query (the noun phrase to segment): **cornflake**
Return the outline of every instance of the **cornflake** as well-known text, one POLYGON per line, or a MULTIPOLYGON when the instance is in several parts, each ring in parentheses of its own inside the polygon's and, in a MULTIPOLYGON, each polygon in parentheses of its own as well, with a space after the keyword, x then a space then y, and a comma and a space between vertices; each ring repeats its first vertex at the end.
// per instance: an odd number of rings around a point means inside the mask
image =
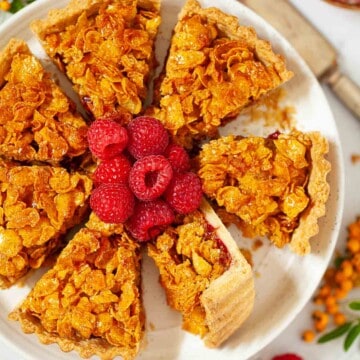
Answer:
POLYGON ((46 273, 37 283, 20 307, 11 314, 10 319, 19 320, 25 333, 36 333, 44 344, 57 343, 63 351, 77 350, 82 357, 89 357, 96 355, 103 359, 111 359, 120 354, 125 359, 133 359, 138 352, 144 329, 144 314, 140 296, 140 261, 139 244, 131 239, 126 232, 121 232, 121 227, 116 228, 117 233, 108 237, 109 225, 105 224, 103 228, 99 219, 92 215, 87 227, 80 230, 63 250, 57 260, 55 266, 46 273))
POLYGON ((203 191, 221 207, 229 213, 234 214, 240 219, 237 223, 246 237, 268 236, 271 242, 280 248, 289 243, 293 251, 303 255, 310 251, 309 238, 318 232, 317 219, 325 214, 325 206, 329 193, 329 186, 326 180, 327 174, 330 170, 330 163, 323 157, 328 151, 328 142, 318 133, 303 133, 295 131, 290 134, 276 134, 267 138, 257 137, 250 137, 246 138, 230 136, 224 137, 204 145, 199 157, 199 169, 198 173, 203 182, 203 191))
POLYGON ((92 182, 88 176, 76 172, 70 173, 65 168, 45 166, 21 166, 0 160, 0 167, 0 240, 0 287, 5 288, 10 286, 22 277, 31 269, 39 268, 48 256, 58 250, 63 244, 62 238, 68 229, 81 222, 87 214, 88 208, 88 200, 92 187, 92 182))
POLYGON ((87 148, 86 134, 87 130, 86 122, 76 111, 74 104, 50 78, 50 74, 45 71, 40 63, 30 52, 25 42, 21 40, 12 39, 0 54, 0 155, 10 159, 22 161, 43 161, 57 165, 61 160, 67 160, 84 154, 87 148))
POLYGON ((79 95, 83 104, 96 119, 106 114, 116 112, 126 114, 138 114, 142 109, 142 103, 146 96, 146 90, 148 78, 155 65, 153 46, 160 20, 158 0, 86 0, 82 1, 72 0, 65 9, 57 10, 51 10, 46 20, 38 20, 32 23, 32 28, 40 39, 47 53, 74 84, 74 89, 79 95))
POLYGON ((290 79, 293 75, 291 71, 287 70, 282 56, 274 54, 270 44, 258 38, 253 28, 239 25, 237 18, 226 14, 215 8, 202 9, 196 0, 188 0, 180 14, 172 39, 168 57, 162 73, 156 82, 155 89, 155 101, 147 113, 160 119, 171 133, 176 141, 186 147, 190 148, 195 140, 216 136, 218 127, 236 117, 244 107, 252 103, 290 79))

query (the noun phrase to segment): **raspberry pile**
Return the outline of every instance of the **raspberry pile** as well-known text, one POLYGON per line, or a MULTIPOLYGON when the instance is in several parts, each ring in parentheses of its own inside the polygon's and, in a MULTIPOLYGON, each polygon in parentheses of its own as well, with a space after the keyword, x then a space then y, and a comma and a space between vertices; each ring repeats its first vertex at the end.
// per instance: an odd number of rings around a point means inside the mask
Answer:
POLYGON ((156 237, 169 225, 174 221, 176 214, 187 214, 197 209, 200 205, 202 194, 201 180, 196 174, 190 171, 190 161, 189 156, 185 149, 170 141, 168 133, 160 121, 152 117, 140 116, 130 121, 126 128, 113 115, 111 118, 101 118, 92 123, 88 131, 88 141, 90 150, 100 161, 93 175, 95 188, 90 199, 90 207, 102 221, 109 223, 124 223, 129 232, 139 241, 148 241, 156 237))

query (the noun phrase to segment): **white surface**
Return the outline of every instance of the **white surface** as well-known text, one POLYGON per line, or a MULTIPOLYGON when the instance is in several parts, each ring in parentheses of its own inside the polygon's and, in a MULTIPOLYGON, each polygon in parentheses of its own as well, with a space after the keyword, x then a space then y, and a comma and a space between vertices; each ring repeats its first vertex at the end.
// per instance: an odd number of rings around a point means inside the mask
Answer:
MULTIPOLYGON (((287 263, 284 267, 293 270, 293 266, 298 266, 298 274, 306 279, 306 273, 312 269, 314 278, 300 284, 300 293, 294 292, 294 284, 283 279, 272 279, 276 286, 269 287, 266 291, 280 291, 278 299, 266 305, 265 298, 257 297, 258 306, 262 311, 254 315, 252 322, 248 323, 244 331, 248 336, 241 334, 232 341, 232 346, 222 351, 206 351, 199 355, 198 350, 203 345, 192 337, 176 330, 166 331, 166 335, 169 340, 175 334, 175 340, 167 341, 170 352, 166 354, 161 353, 163 359, 173 359, 177 358, 172 350, 185 342, 187 346, 181 346, 182 349, 188 348, 189 352, 180 351, 182 358, 192 359, 209 358, 219 359, 232 358, 241 359, 244 354, 240 346, 234 349, 238 339, 244 338, 249 341, 251 346, 258 346, 264 338, 268 340, 278 334, 285 325, 284 312, 292 317, 296 314, 299 307, 303 305, 303 298, 308 298, 313 290, 313 281, 322 274, 322 264, 326 258, 326 250, 320 248, 322 253, 310 256, 294 265, 294 257, 272 250, 273 256, 278 261, 286 259, 287 263), (269 335, 258 330, 259 326, 266 331, 268 325, 276 330, 269 335), (258 344, 251 343, 254 338, 253 331, 258 344), (295 308, 291 305, 295 302, 295 308)), ((318 26, 323 28, 332 39, 334 44, 339 50, 341 57, 341 65, 348 73, 355 74, 354 79, 360 83, 359 62, 359 46, 355 51, 355 44, 358 40, 360 14, 354 14, 333 8, 319 1, 309 0, 292 1, 305 10, 316 24, 319 20, 318 26), (335 30, 338 25, 340 30, 335 30)), ((307 359, 325 359, 340 358, 341 353, 335 351, 342 348, 332 343, 329 347, 309 346, 298 341, 299 333, 308 321, 309 312, 306 308, 301 314, 283 334, 256 357, 265 360, 270 359, 271 355, 291 350, 296 351, 307 359)), ((358 138, 360 124, 328 93, 326 93, 332 107, 337 120, 344 150, 346 165, 346 180, 347 188, 356 189, 356 183, 360 178, 360 165, 355 166, 350 163, 350 153, 356 152, 360 153, 358 138)), ((345 218, 342 224, 346 224, 355 217, 356 207, 360 210, 359 198, 355 191, 346 196, 345 218)), ((77 358, 70 354, 64 356, 56 351, 56 346, 51 347, 51 352, 37 357, 36 339, 31 344, 29 355, 36 359, 68 359, 77 358)), ((23 360, 22 356, 15 354, 13 349, 4 345, 0 356, 1 360, 16 359, 23 360)), ((321 128, 325 126, 328 116, 326 106, 323 110, 316 114, 321 128)), ((22 336, 16 332, 9 335, 25 347, 30 346, 28 341, 17 336, 22 336)), ((13 305, 27 290, 21 289, 22 294, 15 298, 8 294, 6 311, 9 306, 10 297, 13 305)), ((329 129, 323 129, 333 140, 337 137, 332 132, 332 124, 330 118, 329 129)), ((300 113, 309 121, 308 115, 313 115, 311 109, 307 114, 304 108, 300 113)), ((315 85, 312 95, 321 99, 321 95, 315 85)), ((5 328, 6 324, 0 321, 0 331, 14 331, 5 328)), ((292 52, 287 49, 290 60, 294 61, 292 52)), ((171 319, 170 323, 178 323, 179 319, 176 317, 171 319)), ((308 130, 312 125, 305 122, 304 127, 308 130)), ((340 237, 344 237, 345 231, 343 226, 340 237)), ((264 34, 272 34, 270 30, 265 29, 264 34)), ((264 281, 264 277, 260 277, 258 284, 264 281)), ((259 259, 264 255, 260 253, 256 255, 259 259)), ((321 226, 328 225, 332 226, 324 221, 321 226)), ((27 24, 23 21, 23 30, 27 24)), ((3 33, 0 42, 4 41, 3 33)), ((151 356, 152 360, 159 357, 151 356)), ((37 16, 43 16, 38 11, 37 16)), ((279 43, 280 48, 285 44, 279 43)), ((178 1, 175 6, 180 6, 178 1)), ((63 3, 59 1, 57 5, 63 3)), ((261 265, 257 270, 261 270, 261 265)))

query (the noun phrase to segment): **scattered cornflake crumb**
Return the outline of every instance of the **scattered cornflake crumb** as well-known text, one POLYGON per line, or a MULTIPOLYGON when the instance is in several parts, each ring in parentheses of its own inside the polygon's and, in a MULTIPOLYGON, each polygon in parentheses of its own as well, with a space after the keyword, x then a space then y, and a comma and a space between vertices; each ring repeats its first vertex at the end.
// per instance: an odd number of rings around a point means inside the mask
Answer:
POLYGON ((150 331, 154 331, 156 329, 155 325, 151 322, 150 321, 149 326, 150 331))
POLYGON ((259 239, 256 239, 253 244, 251 249, 254 251, 255 251, 262 247, 263 245, 263 241, 259 239))
POLYGON ((295 116, 296 110, 294 106, 284 105, 282 102, 286 95, 286 91, 281 88, 275 90, 253 106, 249 107, 247 112, 245 112, 244 118, 244 122, 250 122, 261 120, 263 121, 265 126, 274 126, 281 130, 288 130, 296 127, 296 122, 295 116))
POLYGON ((351 161, 353 164, 360 163, 360 154, 352 154, 351 157, 351 161))

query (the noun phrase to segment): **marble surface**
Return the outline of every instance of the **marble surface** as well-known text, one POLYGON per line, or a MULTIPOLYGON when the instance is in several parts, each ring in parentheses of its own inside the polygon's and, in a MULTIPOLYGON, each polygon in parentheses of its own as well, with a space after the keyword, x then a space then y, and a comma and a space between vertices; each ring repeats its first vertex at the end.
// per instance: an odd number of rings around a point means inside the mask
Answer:
MULTIPOLYGON (((360 11, 356 12, 335 7, 321 0, 290 0, 329 40, 337 50, 339 55, 338 60, 340 69, 360 85, 360 11)), ((346 186, 344 216, 337 246, 340 250, 344 246, 346 237, 346 226, 354 220, 356 216, 360 214, 360 192, 358 188, 360 184, 360 163, 355 164, 351 163, 351 154, 360 154, 360 120, 354 117, 338 100, 326 86, 322 85, 324 91, 335 117, 342 143, 345 166, 345 182, 346 186)), ((342 340, 331 342, 325 345, 307 344, 301 341, 300 335, 303 330, 311 325, 311 312, 313 307, 310 301, 288 328, 275 340, 250 360, 270 360, 274 355, 289 352, 295 352, 305 360, 337 360, 360 359, 360 341, 354 344, 347 354, 342 349, 342 340)), ((8 348, 0 342, 0 360, 24 360, 12 349, 8 348)), ((353 295, 360 297, 360 291, 355 291, 353 295)), ((266 1, 273 1, 276 8, 276 0, 262 0, 266 1)), ((0 20, 5 19, 1 13, 0 20)))

